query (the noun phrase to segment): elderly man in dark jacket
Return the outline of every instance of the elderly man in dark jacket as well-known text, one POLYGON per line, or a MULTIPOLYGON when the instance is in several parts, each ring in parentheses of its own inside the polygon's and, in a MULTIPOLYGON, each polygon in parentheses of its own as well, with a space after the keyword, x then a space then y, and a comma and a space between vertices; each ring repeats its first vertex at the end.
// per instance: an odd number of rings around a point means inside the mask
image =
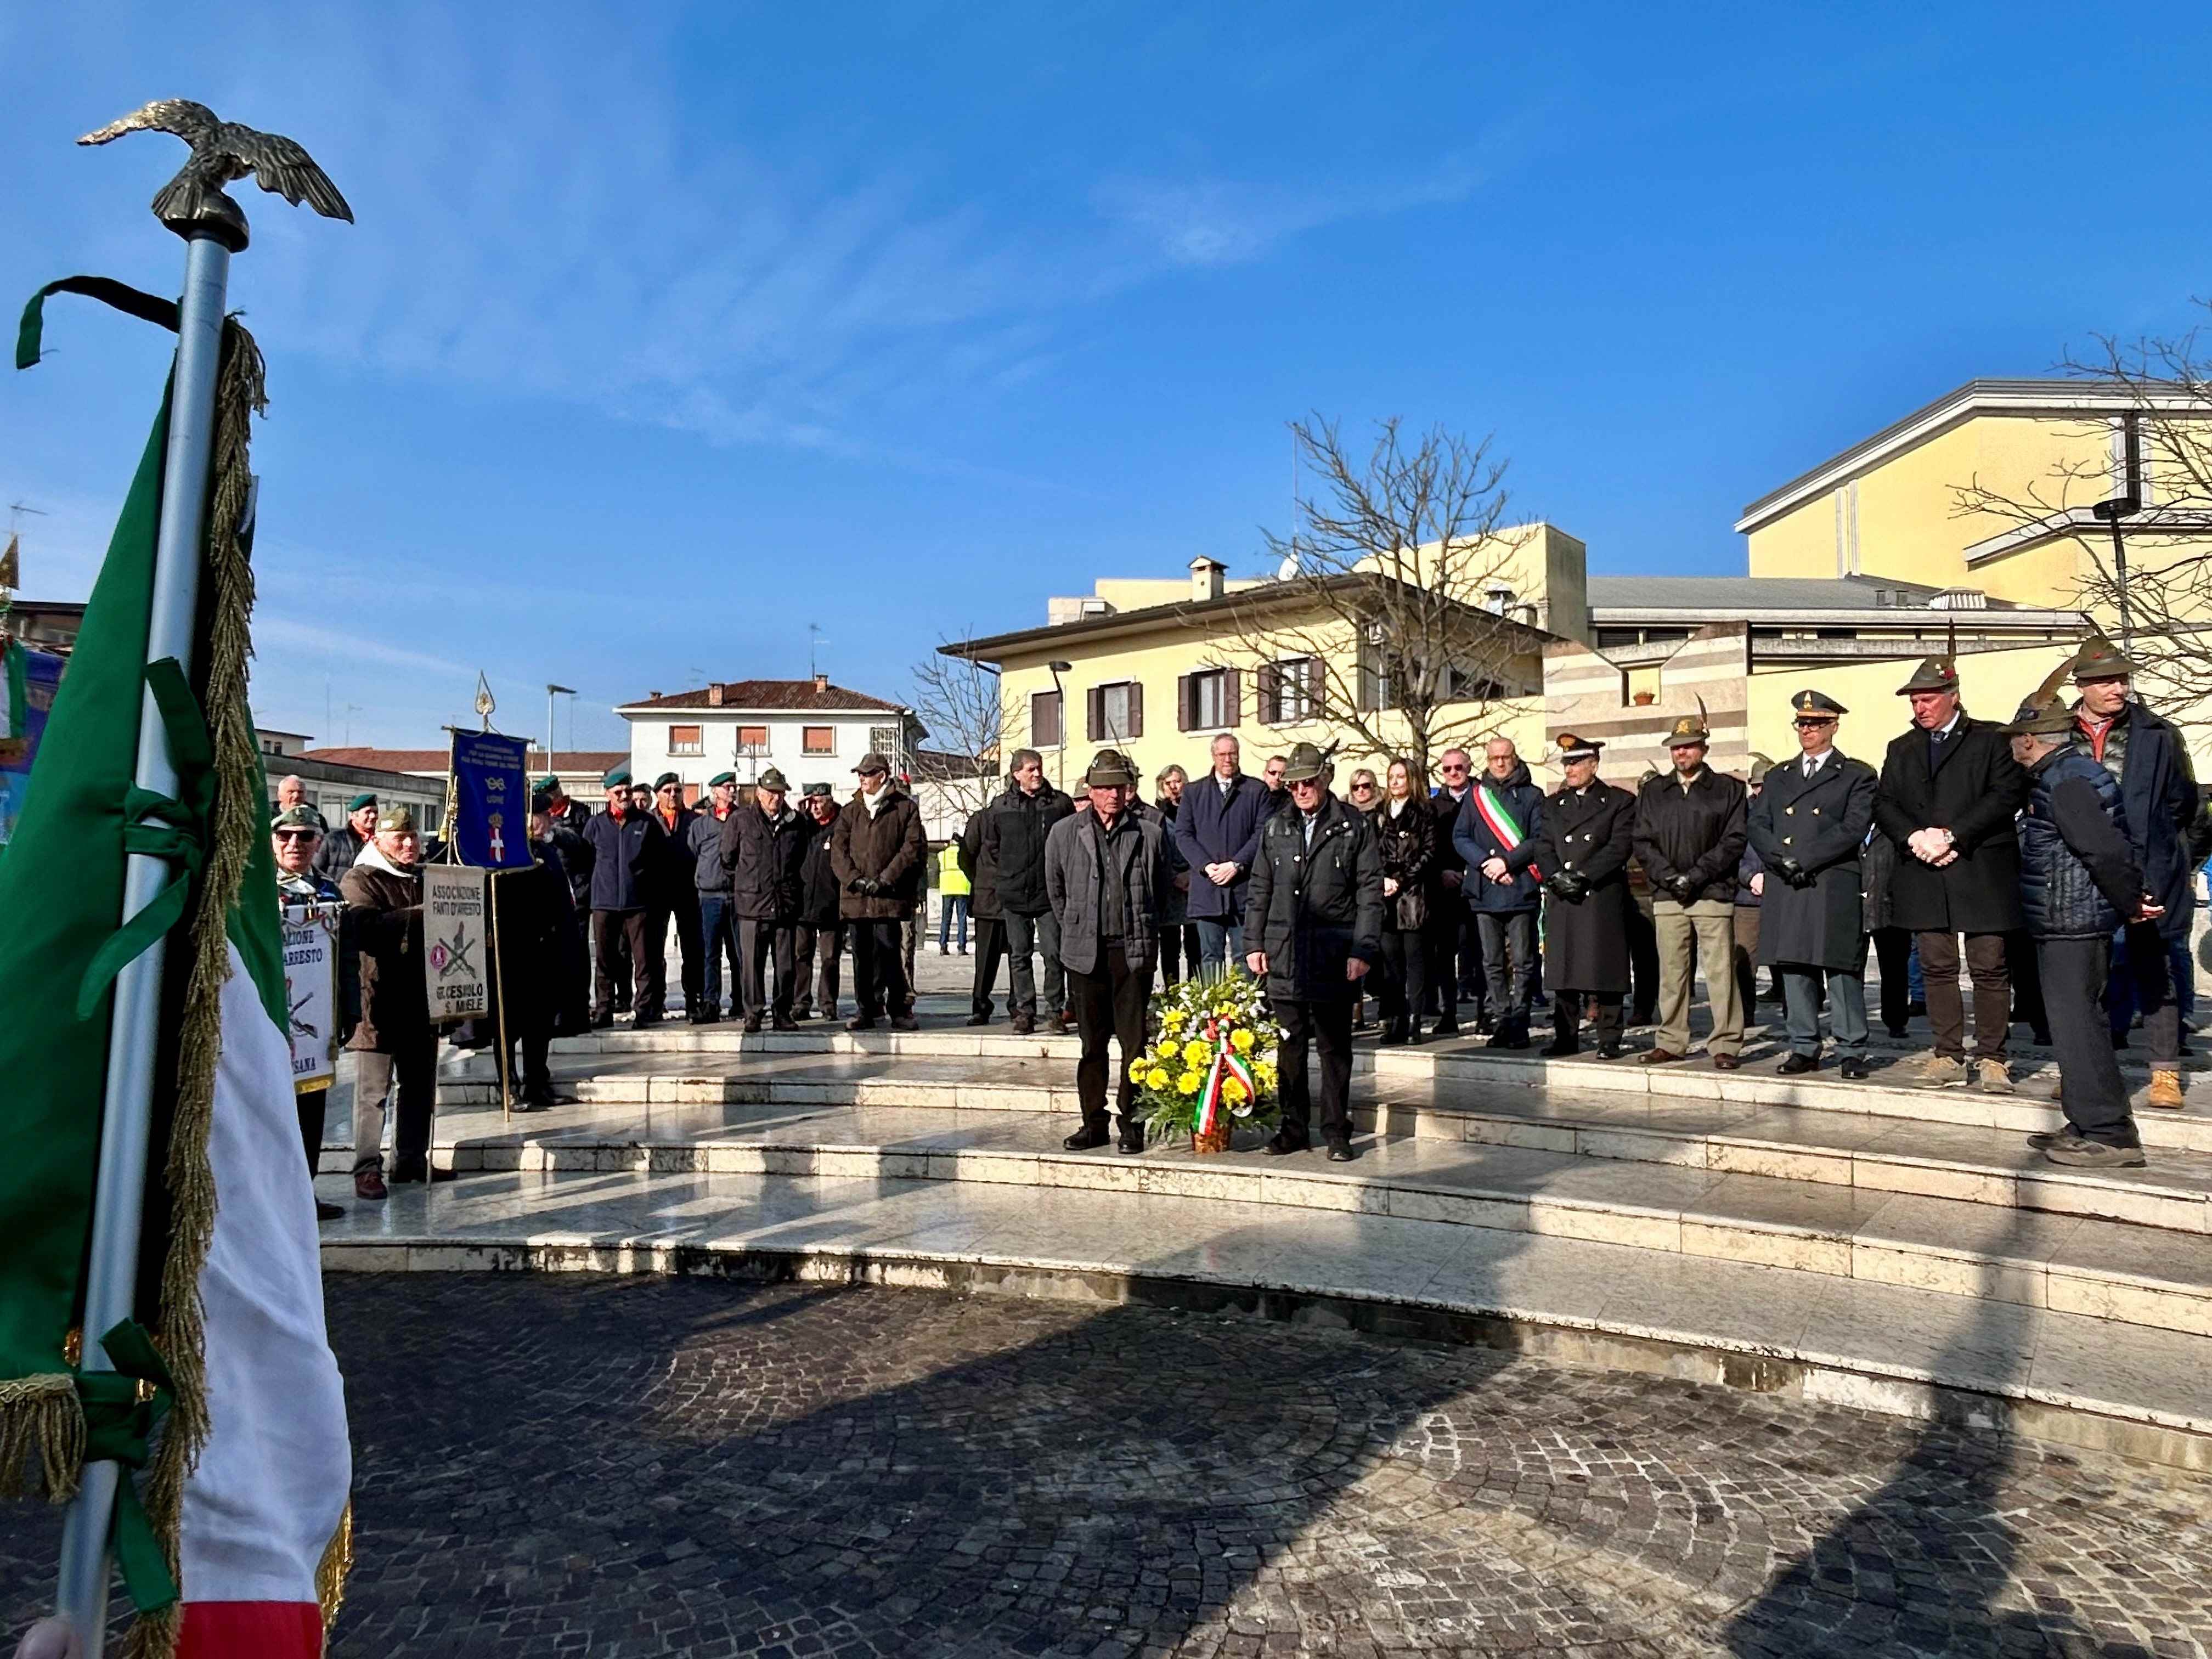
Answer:
POLYGON ((805 908, 805 862, 811 843, 811 822, 787 805, 788 785, 780 769, 771 767, 759 775, 753 805, 736 806, 721 827, 720 854, 731 885, 731 900, 736 917, 744 1012, 744 1030, 759 1032, 765 1011, 777 1031, 797 1029, 792 1015, 796 988, 795 934, 805 908), (774 991, 770 992, 768 975, 770 957, 774 961, 774 991))
POLYGON ((353 1170, 357 1197, 372 1201, 387 1197, 381 1149, 388 1103, 397 1090, 391 1181, 395 1183, 430 1181, 428 1158, 434 1092, 437 1037, 429 1016, 425 975, 419 839, 410 809, 396 805, 380 811, 374 840, 363 849, 340 884, 349 936, 357 951, 361 1013, 345 1047, 356 1055, 353 1170))
POLYGON ((997 975, 1007 952, 996 861, 988 854, 983 844, 984 821, 989 807, 988 804, 969 815, 957 842, 958 863, 971 884, 970 910, 975 931, 969 1026, 982 1026, 990 1024, 994 1008, 994 995, 997 975))
POLYGON ((373 841, 380 804, 374 793, 361 793, 349 799, 344 820, 329 830, 318 846, 313 862, 313 873, 336 884, 339 884, 362 848, 373 841))
POLYGON ((1547 801, 1532 852, 1549 899, 1544 972, 1554 999, 1554 1038, 1543 1052, 1556 1058, 1580 1051, 1580 1029, 1586 1010, 1591 1017, 1600 1059, 1614 1060, 1621 1051, 1624 1000, 1631 981, 1630 929, 1634 904, 1628 876, 1636 798, 1597 776, 1603 744, 1569 732, 1558 738, 1565 781, 1547 801))
POLYGON ((2005 935, 2022 926, 2014 817, 2027 799, 2027 781, 2000 726, 1970 718, 1961 708, 1957 670, 1949 656, 1926 658, 1898 694, 1910 698, 1913 726, 1888 745, 1875 802, 1875 821, 1899 848, 1891 889, 1893 920, 1917 935, 1935 1049, 1910 1079, 1922 1086, 1960 1086, 1976 1082, 1984 1092, 2011 1092, 2006 1060, 2012 1000, 2005 935), (1974 1055, 1968 1064, 1959 940, 1962 933, 1973 985, 1974 1055))
POLYGON ((1188 785, 1178 805, 1176 826, 1178 849, 1188 869, 1189 883, 1184 913, 1199 936, 1201 972, 1217 975, 1243 952, 1242 921, 1249 908, 1249 881, 1257 857, 1261 830, 1277 803, 1264 783, 1241 773, 1239 740, 1225 732, 1213 738, 1211 746, 1212 768, 1206 775, 1188 785))
POLYGON ((724 858, 724 834, 737 809, 735 772, 726 770, 709 780, 709 804, 694 813, 686 830, 686 844, 692 860, 699 912, 699 928, 702 952, 701 991, 696 1011, 686 1009, 693 1024, 716 1023, 721 1017, 722 968, 726 960, 729 967, 732 1015, 744 1008, 742 959, 738 943, 737 915, 732 904, 729 867, 724 858))
POLYGON ((1529 1046, 1528 1019, 1538 974, 1537 918, 1541 896, 1532 850, 1542 827, 1543 797, 1510 739, 1498 738, 1486 744, 1485 775, 1475 781, 1452 823, 1451 836, 1465 872, 1462 894, 1475 918, 1482 948, 1489 1011, 1496 1023, 1489 1046, 1522 1050, 1529 1046))
POLYGON ((1138 776, 1125 756, 1111 749, 1099 751, 1085 773, 1090 809, 1062 818, 1048 836, 1045 866, 1047 888, 1059 926, 1063 964, 1082 1047, 1076 1075, 1083 1124, 1062 1143, 1071 1152, 1105 1146, 1109 1137, 1106 1088, 1109 1036, 1120 1048, 1115 1099, 1121 1152, 1138 1154, 1144 1147, 1144 1123, 1135 1112, 1135 1085, 1129 1074, 1130 1062, 1145 1052, 1146 1005, 1157 963, 1160 924, 1171 878, 1159 818, 1135 800, 1138 776))
POLYGON ((817 782, 805 786, 801 809, 807 817, 808 848, 802 866, 801 918, 794 931, 794 1018, 835 1018, 840 981, 840 957, 845 937, 841 908, 842 890, 832 866, 831 845, 839 809, 830 784, 817 782))
POLYGON ((676 772, 663 772, 655 781, 648 812, 661 832, 650 861, 645 897, 652 916, 647 929, 648 945, 659 965, 653 976, 661 991, 647 1004, 653 1016, 664 1015, 666 941, 672 927, 676 934, 680 957, 681 984, 687 1016, 694 1015, 703 1006, 703 967, 696 865, 690 842, 690 827, 698 813, 684 801, 684 785, 676 772))
POLYGON ((1809 688, 1792 698, 1801 756, 1771 768, 1747 814, 1747 838, 1761 860, 1762 912, 1759 960, 1777 970, 1783 987, 1790 1052, 1778 1069, 1790 1076, 1817 1069, 1820 1051, 1819 1011, 1824 981, 1844 1077, 1861 1080, 1869 1075, 1863 970, 1868 940, 1863 923, 1862 850, 1873 820, 1876 777, 1871 768, 1839 752, 1833 744, 1844 706, 1809 688))
POLYGON ((1025 1035, 1034 1030, 1038 1012, 1038 989, 1031 958, 1041 948, 1043 959, 1044 1017, 1049 1030, 1064 1034, 1065 986, 1055 921, 1044 882, 1044 850, 1049 830, 1076 810, 1070 798, 1044 781, 1042 758, 1035 750, 1023 749, 1011 757, 1011 786, 988 807, 981 830, 981 857, 995 872, 997 896, 1011 966, 1010 1009, 1014 1032, 1025 1035))
POLYGON ((927 842, 916 802, 890 775, 890 760, 881 753, 870 752, 854 769, 860 787, 838 815, 831 841, 832 867, 842 890, 840 908, 853 943, 857 1010, 847 1030, 870 1030, 884 1017, 895 1030, 917 1030, 913 1015, 903 951, 902 924, 913 913, 926 875, 927 842))
POLYGON ((1746 834, 1747 790, 1742 781, 1716 771, 1706 762, 1711 734, 1702 711, 1676 719, 1666 738, 1672 764, 1668 774, 1650 779, 1639 791, 1633 833, 1634 851, 1653 887, 1653 920, 1660 958, 1659 1028, 1655 1046, 1638 1057, 1641 1064, 1679 1061, 1688 1054, 1693 963, 1703 966, 1713 1020, 1707 1047, 1717 1070, 1738 1069, 1746 1018, 1734 969, 1734 902, 1746 834))
POLYGON ((1266 980, 1271 1005, 1284 1033, 1278 1054, 1282 1125, 1266 1149, 1276 1156, 1304 1152, 1310 1147, 1311 1098, 1306 1066, 1309 1045, 1317 1048, 1322 1074, 1321 1127, 1331 1162, 1352 1161, 1349 1096, 1352 1002, 1360 981, 1382 955, 1382 875, 1380 852, 1366 818, 1328 792, 1328 767, 1314 744, 1300 743, 1289 756, 1285 774, 1290 806, 1267 820, 1252 874, 1243 930, 1249 969, 1266 980))
POLYGON ((2081 647, 2071 669, 2079 699, 2072 709, 2077 725, 2074 742, 2118 782, 2124 829, 2142 876, 2162 914, 2124 925, 2120 971, 2142 1020, 2151 1071, 2148 1106, 2178 1110, 2185 1105, 2179 1065, 2181 1020, 2171 971, 2171 944, 2190 937, 2194 903, 2190 835, 2199 811, 2198 794, 2185 743, 2173 726, 2130 696, 2136 665, 2100 632, 2081 647))
POLYGON ((635 1005, 639 1025, 654 1024, 665 988, 655 976, 665 971, 665 954, 647 948, 651 916, 647 897, 660 845, 660 833, 649 811, 638 811, 633 801, 629 769, 619 767, 606 775, 607 810, 592 817, 584 837, 593 855, 590 901, 594 969, 593 1026, 603 1029, 611 1024, 616 1011, 635 1005))

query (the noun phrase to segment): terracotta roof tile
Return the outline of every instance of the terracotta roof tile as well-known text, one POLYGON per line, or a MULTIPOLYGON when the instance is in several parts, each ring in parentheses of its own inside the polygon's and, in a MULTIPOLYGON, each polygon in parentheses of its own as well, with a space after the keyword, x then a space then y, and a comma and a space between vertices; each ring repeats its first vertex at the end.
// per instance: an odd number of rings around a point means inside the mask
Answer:
POLYGON ((709 688, 643 697, 621 706, 627 709, 688 709, 717 708, 732 712, 899 712, 902 706, 870 695, 826 684, 819 689, 811 679, 749 679, 720 684, 720 703, 711 702, 709 688))

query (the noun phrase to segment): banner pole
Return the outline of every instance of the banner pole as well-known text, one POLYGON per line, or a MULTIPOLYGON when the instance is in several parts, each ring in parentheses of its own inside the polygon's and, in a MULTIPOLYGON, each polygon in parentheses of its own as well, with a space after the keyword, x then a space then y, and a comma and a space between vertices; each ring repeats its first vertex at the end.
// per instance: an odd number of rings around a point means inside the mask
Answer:
MULTIPOLYGON (((123 968, 114 984, 82 1338, 82 1371, 112 1370, 99 1336, 134 1313, 166 951, 160 939, 123 968)), ((216 229, 189 231, 166 454, 146 660, 173 658, 191 674, 228 274, 233 249, 216 229)), ((109 1591, 109 1531, 118 1480, 129 1477, 112 1461, 87 1461, 80 1488, 64 1518, 57 1603, 90 1655, 101 1651, 109 1591)), ((178 783, 158 710, 149 691, 143 696, 135 781, 138 787, 173 797, 178 783)), ((155 897, 172 876, 164 860, 135 852, 128 856, 121 920, 126 922, 155 897)))
POLYGON ((496 1015, 496 1032, 498 1046, 498 1071, 504 1124, 511 1121, 513 1099, 508 1038, 505 1017, 507 1004, 503 986, 503 957, 497 899, 501 872, 495 871, 488 877, 490 945, 496 1015))

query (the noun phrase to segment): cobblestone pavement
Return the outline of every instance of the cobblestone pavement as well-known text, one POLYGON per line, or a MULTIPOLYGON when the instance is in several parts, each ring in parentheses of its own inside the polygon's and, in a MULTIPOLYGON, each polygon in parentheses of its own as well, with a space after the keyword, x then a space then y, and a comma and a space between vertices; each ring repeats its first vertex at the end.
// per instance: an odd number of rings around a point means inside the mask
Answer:
MULTIPOLYGON (((1558 1654, 1591 1656, 2193 1655, 2212 1651, 2212 1478, 1692 1385, 1319 1331, 1145 1310, 683 1280, 334 1275, 327 1287, 357 1443, 358 1565, 333 1656, 811 1656, 1558 1654)), ((52 1565, 52 1524, 14 1507, 0 1522, 0 1628, 19 1629, 52 1565)))

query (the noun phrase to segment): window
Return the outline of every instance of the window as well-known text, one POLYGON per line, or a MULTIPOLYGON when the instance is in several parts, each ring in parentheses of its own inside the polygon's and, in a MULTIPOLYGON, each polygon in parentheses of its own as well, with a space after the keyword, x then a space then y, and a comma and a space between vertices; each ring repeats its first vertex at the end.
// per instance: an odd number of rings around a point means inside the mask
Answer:
POLYGON ((893 726, 872 726, 870 730, 869 747, 873 751, 881 753, 896 763, 902 760, 904 753, 899 728, 893 726))
POLYGON ((1038 748, 1058 747, 1064 743, 1060 692, 1054 691, 1033 694, 1030 698, 1030 744, 1038 748))
POLYGON ((1286 659, 1263 666, 1260 672, 1261 721, 1270 724, 1290 724, 1317 718, 1321 712, 1322 666, 1318 659, 1308 657, 1286 659))
POLYGON ((808 756, 827 756, 835 754, 835 738, 834 728, 824 726, 802 727, 802 753, 808 756))
POLYGON ((702 728, 697 725, 673 726, 669 727, 667 751, 671 756, 701 756, 704 751, 702 728))
POLYGON ((1200 671, 1181 678, 1178 683, 1178 730, 1182 731, 1218 731, 1239 725, 1241 714, 1237 708, 1239 676, 1235 670, 1212 669, 1200 671))
POLYGON ((1091 687, 1086 695, 1086 735, 1089 742, 1119 744, 1143 736, 1143 694, 1140 682, 1123 681, 1091 687))
POLYGON ((766 755, 769 749, 769 728, 764 726, 742 726, 738 728, 736 751, 738 756, 753 757, 766 755))

